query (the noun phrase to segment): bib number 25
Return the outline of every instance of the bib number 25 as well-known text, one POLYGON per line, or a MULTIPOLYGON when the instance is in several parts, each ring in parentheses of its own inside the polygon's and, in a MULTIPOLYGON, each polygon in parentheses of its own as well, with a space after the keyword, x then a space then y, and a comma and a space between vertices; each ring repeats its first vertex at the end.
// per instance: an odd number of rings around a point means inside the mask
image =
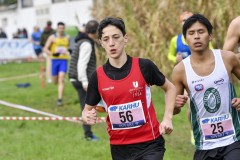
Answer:
POLYGON ((132 112, 131 111, 127 111, 125 112, 119 112, 120 121, 123 123, 126 123, 128 120, 128 122, 132 122, 133 120, 132 112))
POLYGON ((213 134, 215 134, 222 133, 224 130, 221 122, 215 124, 211 124, 211 128, 213 128, 212 133, 213 134))

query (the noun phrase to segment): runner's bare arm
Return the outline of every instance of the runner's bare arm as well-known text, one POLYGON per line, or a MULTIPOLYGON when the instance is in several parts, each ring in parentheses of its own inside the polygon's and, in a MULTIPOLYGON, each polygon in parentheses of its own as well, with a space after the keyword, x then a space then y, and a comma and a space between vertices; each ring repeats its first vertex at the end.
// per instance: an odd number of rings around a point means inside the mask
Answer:
POLYGON ((225 41, 223 48, 223 50, 232 51, 236 48, 240 38, 240 17, 238 17, 232 21, 229 26, 228 29, 225 41))
MULTIPOLYGON (((234 53, 230 51, 225 51, 223 50, 221 51, 224 63, 227 70, 230 78, 233 77, 230 75, 234 74, 240 81, 240 64, 238 60, 237 59, 237 54, 234 53)), ((234 108, 235 106, 237 110, 240 111, 240 98, 235 97, 235 98, 232 99, 232 105, 234 108)))
POLYGON ((86 104, 83 111, 82 110, 82 114, 83 122, 89 125, 93 125, 96 124, 97 120, 97 111, 96 111, 94 106, 91 106, 86 104))
POLYGON ((161 123, 160 128, 161 134, 170 134, 173 130, 172 120, 174 107, 176 95, 176 90, 174 85, 167 79, 166 78, 164 85, 160 87, 163 89, 165 93, 165 110, 163 120, 161 123))
POLYGON ((183 78, 185 74, 185 72, 183 62, 180 62, 179 64, 175 66, 173 71, 172 74, 172 81, 176 88, 176 92, 177 96, 176 95, 175 103, 174 114, 176 114, 180 113, 181 109, 181 107, 183 107, 187 101, 188 97, 189 96, 184 95, 184 87, 185 89, 183 82, 183 78))

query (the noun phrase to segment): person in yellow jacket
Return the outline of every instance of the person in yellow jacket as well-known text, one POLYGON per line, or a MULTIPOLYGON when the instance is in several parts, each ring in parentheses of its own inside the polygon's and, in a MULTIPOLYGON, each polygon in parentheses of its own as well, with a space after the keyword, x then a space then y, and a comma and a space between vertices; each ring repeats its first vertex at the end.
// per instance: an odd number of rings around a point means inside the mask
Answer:
POLYGON ((63 22, 59 22, 57 25, 57 32, 49 37, 44 47, 44 51, 50 56, 52 63, 52 80, 54 84, 58 84, 58 96, 57 105, 60 106, 62 105, 62 99, 64 87, 64 78, 68 68, 68 60, 70 57, 68 50, 69 48, 69 36, 65 34, 65 25, 63 22))

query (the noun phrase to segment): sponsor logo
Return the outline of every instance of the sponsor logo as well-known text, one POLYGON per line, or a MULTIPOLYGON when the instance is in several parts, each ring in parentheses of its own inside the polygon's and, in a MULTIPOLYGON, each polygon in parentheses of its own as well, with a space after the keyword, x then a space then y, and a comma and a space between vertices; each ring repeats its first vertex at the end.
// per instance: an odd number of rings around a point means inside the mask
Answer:
POLYGON ((192 84, 197 83, 204 81, 203 77, 202 79, 196 80, 194 80, 193 79, 192 84))
POLYGON ((134 101, 136 102, 124 103, 126 104, 113 105, 109 107, 109 110, 113 112, 119 111, 118 112, 122 111, 126 111, 141 107, 140 101, 134 101))
POLYGON ((114 86, 111 86, 109 87, 101 89, 104 91, 113 90, 114 88, 114 86))
POLYGON ((214 84, 218 85, 223 84, 224 80, 222 77, 221 79, 217 80, 214 81, 214 84))
POLYGON ((223 115, 217 116, 204 119, 201 121, 203 125, 204 124, 211 124, 220 122, 230 119, 230 115, 229 114, 225 114, 223 115))
POLYGON ((201 84, 196 84, 198 85, 194 85, 196 86, 194 87, 196 91, 202 91, 204 88, 205 87, 201 84))
POLYGON ((221 103, 221 98, 219 93, 217 89, 213 88, 209 88, 205 91, 203 99, 204 106, 207 111, 211 113, 213 113, 217 112, 220 107, 221 103))
POLYGON ((116 106, 112 106, 108 108, 110 109, 109 110, 111 111, 115 111, 119 108, 116 106))
POLYGON ((202 120, 203 125, 204 124, 207 124, 208 123, 210 119, 207 118, 207 119, 202 120))

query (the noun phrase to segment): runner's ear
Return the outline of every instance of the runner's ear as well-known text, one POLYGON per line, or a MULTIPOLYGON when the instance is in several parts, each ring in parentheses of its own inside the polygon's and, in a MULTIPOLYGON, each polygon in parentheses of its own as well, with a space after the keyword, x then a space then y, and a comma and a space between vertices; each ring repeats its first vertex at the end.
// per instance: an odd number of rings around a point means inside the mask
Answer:
POLYGON ((213 38, 211 33, 209 36, 209 40, 210 42, 213 38))
POLYGON ((104 47, 102 43, 101 39, 99 39, 99 42, 104 49, 104 47))
POLYGON ((128 41, 128 36, 129 35, 125 34, 124 39, 125 45, 128 41))

